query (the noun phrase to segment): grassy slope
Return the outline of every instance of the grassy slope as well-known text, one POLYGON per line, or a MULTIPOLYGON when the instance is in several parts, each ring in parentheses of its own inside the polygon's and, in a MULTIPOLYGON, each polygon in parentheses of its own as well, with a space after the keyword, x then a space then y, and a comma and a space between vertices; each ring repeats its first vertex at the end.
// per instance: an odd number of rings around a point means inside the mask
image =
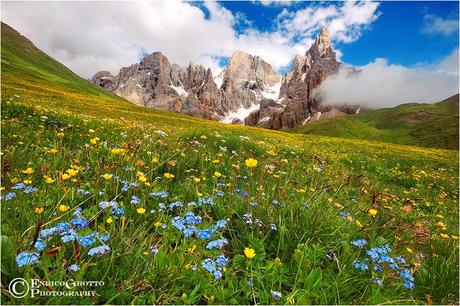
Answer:
POLYGON ((380 109, 350 116, 325 119, 289 131, 298 133, 313 134, 330 136, 383 141, 393 143, 414 145, 439 148, 458 149, 459 129, 458 131, 459 109, 459 104, 458 95, 454 96, 436 104, 423 104, 415 103, 405 104, 392 108, 380 109), (415 121, 410 118, 421 111, 424 111, 423 115, 415 121))
MULTIPOLYGON (((203 258, 219 254, 206 250, 202 241, 181 239, 171 226, 161 233, 152 225, 158 221, 168 224, 176 214, 138 215, 132 205, 125 205, 128 227, 115 220, 110 226, 105 223, 107 215, 97 217, 91 228, 110 234, 110 257, 92 258, 82 255, 80 273, 73 276, 77 279, 104 279, 109 286, 100 289, 100 297, 80 299, 49 298, 41 301, 50 304, 89 303, 216 303, 225 304, 258 302, 263 304, 276 303, 271 297, 270 290, 281 290, 284 296, 278 303, 322 303, 331 304, 427 302, 427 295, 435 303, 458 303, 458 249, 456 240, 440 239, 435 214, 443 214, 450 234, 458 227, 458 152, 351 139, 341 139, 312 135, 304 135, 229 125, 138 107, 80 79, 65 67, 43 53, 13 30, 2 23, 2 153, 4 193, 12 191, 12 181, 29 177, 40 191, 29 195, 18 193, 17 199, 2 203, 2 234, 11 237, 11 253, 23 252, 33 238, 33 231, 24 232, 39 222, 48 222, 62 199, 73 209, 82 200, 75 192, 76 188, 88 189, 95 195, 83 205, 86 215, 97 210, 97 204, 118 194, 119 185, 115 180, 103 181, 101 174, 109 172, 132 181, 137 170, 147 172, 150 183, 167 171, 176 175, 173 181, 161 180, 155 184, 155 191, 164 190, 172 195, 167 201, 196 201, 198 191, 215 198, 216 205, 205 212, 207 223, 221 218, 231 220, 224 236, 230 242, 223 252, 231 260, 223 281, 215 282, 200 267, 196 273, 182 268, 187 262, 199 266, 203 258), (382 290, 373 285, 371 276, 353 269, 353 260, 363 258, 363 253, 342 242, 365 237, 371 246, 389 242, 396 254, 404 255, 411 262, 419 259, 405 248, 410 247, 427 255, 416 274, 416 289, 411 292, 404 289, 399 281, 389 274, 382 290), (234 196, 231 189, 224 188, 225 196, 221 199, 215 195, 215 171, 223 174, 219 181, 245 189, 245 174, 254 190, 247 190, 260 205, 251 212, 266 224, 275 223, 280 231, 273 233, 267 227, 255 232, 240 219, 247 210, 248 201, 234 196), (236 260, 246 245, 255 248, 258 254, 250 271, 236 260), (62 174, 73 163, 87 166, 74 181, 61 179, 62 174), (374 193, 380 193, 382 198, 377 218, 368 217, 374 193), (307 279, 310 271, 322 269, 322 281, 313 289, 307 279), (259 166, 251 172, 245 167, 244 160, 249 157, 258 158, 259 166), (110 149, 124 144, 128 153, 123 157, 110 155, 110 149), (161 251, 157 257, 145 256, 144 252, 157 242, 161 251), (353 222, 344 221, 337 213, 347 210, 354 217, 353 222), (413 203, 412 213, 401 214, 401 208, 408 203, 413 203), (198 184, 192 183, 195 172, 208 179, 198 184), (324 255, 314 255, 328 251, 337 258, 330 263, 324 255), (431 233, 427 238, 414 239, 419 230, 431 233), (273 198, 287 204, 286 208, 272 206, 273 198), (165 161, 172 157, 178 162, 176 167, 166 166, 165 161), (47 185, 43 180, 43 174, 51 176, 56 182, 47 185), (185 250, 193 244, 199 245, 191 257, 185 250), (164 130, 171 136, 163 138, 155 134, 156 129, 164 130), (245 284, 248 277, 254 278, 254 292, 245 284), (272 268, 276 256, 284 263, 280 268, 272 268), (150 168, 152 154, 162 163, 150 168), (96 136, 100 138, 100 145, 90 145, 89 141, 96 136), (27 177, 21 170, 30 167, 36 170, 27 177), (44 214, 36 215, 33 209, 44 206, 44 214), (57 156, 47 153, 50 147, 57 148, 57 156), (65 131, 63 138, 56 137, 60 128, 65 131), (364 224, 363 229, 354 224, 355 219, 364 224), (133 174, 124 170, 126 166, 134 168, 133 174), (422 223, 422 229, 413 226, 416 221, 422 223), (211 164, 213 159, 220 159, 220 164, 211 164), (275 166, 273 175, 266 168, 275 166), (146 166, 139 165, 139 160, 148 162, 146 166), (308 203, 312 209, 306 210, 303 203, 308 203), (203 145, 190 143, 194 138, 203 145), (184 150, 184 156, 178 155, 178 150, 184 150), (277 155, 267 154, 272 149, 277 155)), ((6 288, 10 279, 33 273, 49 279, 69 277, 62 262, 72 259, 72 246, 63 248, 56 259, 49 255, 38 267, 18 269, 13 262, 4 268, 12 259, 2 243, 2 285, 6 288)), ((155 207, 155 200, 148 196, 153 188, 142 186, 118 197, 119 204, 129 203, 132 195, 137 195, 148 208, 155 207)), ((2 301, 12 301, 2 290, 2 301)))

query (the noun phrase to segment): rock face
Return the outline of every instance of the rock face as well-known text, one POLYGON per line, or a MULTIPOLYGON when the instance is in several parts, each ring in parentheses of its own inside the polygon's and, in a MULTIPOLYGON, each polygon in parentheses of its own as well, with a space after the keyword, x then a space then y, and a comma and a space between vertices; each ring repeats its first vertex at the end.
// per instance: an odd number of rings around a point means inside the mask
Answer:
POLYGON ((271 129, 290 128, 311 122, 321 117, 339 116, 344 114, 357 112, 362 109, 358 106, 323 106, 313 95, 313 91, 329 75, 337 73, 342 64, 336 60, 327 28, 323 27, 310 48, 304 55, 298 55, 293 59, 292 71, 282 77, 267 63, 259 57, 239 51, 234 52, 227 66, 214 78, 210 69, 191 63, 185 68, 169 62, 168 58, 158 51, 145 57, 138 63, 122 68, 115 77, 110 72, 102 71, 95 74, 91 82, 115 93, 138 105, 182 113, 193 116, 230 123, 252 125, 271 129))
POLYGON ((143 58, 141 62, 121 69, 118 75, 112 76, 108 71, 102 71, 95 74, 91 82, 115 93, 136 104, 147 107, 183 113, 188 115, 210 119, 241 123, 245 117, 264 96, 278 96, 281 78, 275 70, 267 63, 257 56, 253 56, 237 50, 230 60, 228 65, 215 80, 210 69, 191 63, 185 68, 170 63, 167 57, 159 52, 155 52, 143 58))
POLYGON ((341 65, 336 59, 336 55, 332 48, 331 42, 327 28, 323 27, 313 44, 304 56, 297 55, 293 62, 293 70, 283 76, 279 95, 278 104, 284 108, 281 114, 278 108, 272 108, 268 110, 261 107, 258 111, 251 113, 245 122, 247 124, 260 126, 261 124, 265 127, 275 129, 289 127, 293 127, 307 123, 319 110, 319 101, 315 100, 312 95, 313 89, 319 85, 327 76, 337 73, 341 65))

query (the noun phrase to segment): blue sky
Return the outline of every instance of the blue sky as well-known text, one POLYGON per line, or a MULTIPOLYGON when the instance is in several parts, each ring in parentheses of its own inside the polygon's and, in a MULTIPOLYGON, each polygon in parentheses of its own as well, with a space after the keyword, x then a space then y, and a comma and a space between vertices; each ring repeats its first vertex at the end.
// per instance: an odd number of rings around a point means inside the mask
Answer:
MULTIPOLYGON (((439 61, 450 54, 459 45, 458 31, 453 31, 447 34, 436 33, 426 33, 425 27, 429 26, 430 18, 425 17, 431 15, 446 21, 457 21, 457 28, 459 15, 458 2, 451 1, 441 2, 426 1, 418 2, 381 2, 378 8, 378 18, 362 30, 359 38, 350 43, 337 42, 333 45, 342 52, 342 61, 352 65, 360 66, 368 63, 377 58, 385 58, 391 63, 406 66, 411 66, 423 63, 430 63, 439 61)), ((263 5, 259 3, 247 2, 226 1, 221 4, 235 14, 240 13, 245 14, 251 23, 251 26, 263 31, 274 31, 276 27, 276 18, 284 9, 293 10, 300 10, 310 6, 317 6, 318 2, 295 2, 287 6, 280 3, 273 3, 269 5, 263 5)), ((338 2, 325 2, 322 6, 335 5, 338 2)), ((244 31, 245 27, 240 25, 239 31, 244 31)))

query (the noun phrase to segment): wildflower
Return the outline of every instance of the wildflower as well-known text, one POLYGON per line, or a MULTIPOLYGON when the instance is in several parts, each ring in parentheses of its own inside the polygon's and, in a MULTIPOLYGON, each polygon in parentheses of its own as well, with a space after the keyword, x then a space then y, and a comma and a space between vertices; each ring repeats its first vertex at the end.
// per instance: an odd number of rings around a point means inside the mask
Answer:
POLYGON ((146 210, 144 207, 138 207, 140 208, 136 208, 138 209, 136 210, 138 214, 143 214, 147 211, 146 210))
POLYGON ((79 270, 80 268, 81 267, 77 264, 73 264, 69 266, 67 270, 70 272, 75 272, 79 270))
POLYGON ((62 180, 64 180, 64 181, 70 178, 70 177, 71 176, 66 173, 65 173, 61 175, 62 180))
POLYGON ((72 177, 78 174, 78 170, 72 169, 67 169, 66 171, 70 177, 72 177))
POLYGON ((89 250, 88 252, 88 256, 93 256, 95 255, 99 257, 104 255, 110 252, 110 247, 106 245, 103 245, 96 247, 89 250))
POLYGON ((46 246, 46 244, 43 240, 39 239, 38 238, 34 245, 34 248, 38 251, 40 252, 44 250, 46 246))
POLYGON ((165 174, 164 172, 164 177, 167 179, 171 179, 175 177, 175 175, 167 172, 165 174))
POLYGON ((138 178, 139 181, 143 183, 145 183, 147 181, 147 177, 143 176, 145 175, 140 175, 138 178))
POLYGON ((170 160, 167 162, 168 166, 173 167, 175 167, 177 164, 177 162, 173 160, 170 160))
POLYGON ((441 237, 445 239, 448 239, 449 237, 449 235, 444 233, 441 233, 441 237))
POLYGON ((45 180, 45 183, 50 184, 54 183, 55 181, 55 180, 48 176, 44 176, 45 180))
POLYGON ((361 262, 355 260, 353 264, 354 264, 354 267, 361 270, 362 271, 364 271, 368 269, 368 268, 367 264, 363 263, 359 263, 361 262))
POLYGON ((281 292, 275 291, 271 291, 272 296, 277 302, 282 296, 281 292))
POLYGON ((250 168, 255 168, 257 166, 258 162, 257 160, 250 158, 248 159, 246 159, 245 162, 247 167, 250 168))
POLYGON ((454 240, 459 240, 459 237, 455 235, 451 235, 451 238, 454 240))
POLYGON ((202 180, 199 178, 195 178, 192 180, 196 183, 198 183, 202 180))
POLYGON ((95 130, 91 129, 90 128, 88 132, 91 133, 95 133, 95 130))
POLYGON ((112 217, 108 217, 106 220, 106 223, 111 224, 113 221, 112 217))
POLYGON ((204 229, 206 230, 202 230, 198 231, 197 235, 198 237, 199 238, 203 240, 209 240, 212 236, 212 234, 210 230, 208 229, 204 229))
POLYGON ((55 135, 60 138, 64 137, 64 133, 63 132, 59 132, 55 135))
POLYGON ((111 180, 113 176, 112 174, 107 174, 107 173, 101 176, 106 180, 111 180))
POLYGON ((153 158, 151 162, 153 164, 159 163, 159 159, 157 158, 153 158))
POLYGON ((154 227, 157 228, 159 228, 162 224, 163 223, 156 221, 158 222, 154 223, 154 227))
POLYGON ((351 242, 352 245, 357 247, 362 248, 367 245, 367 241, 364 239, 358 239, 351 242))
POLYGON ((383 285, 383 281, 379 278, 378 279, 377 277, 373 279, 374 283, 379 284, 377 285, 381 286, 383 285))
POLYGON ((35 211, 36 214, 42 214, 44 212, 44 208, 42 207, 36 207, 34 211, 35 211))
POLYGON ((12 200, 16 195, 16 193, 14 192, 10 192, 5 195, 5 200, 8 201, 12 200))
POLYGON ((192 245, 191 247, 187 248, 187 252, 190 254, 193 254, 196 249, 197 245, 196 247, 196 244, 192 245))
POLYGON ((272 156, 276 156, 278 154, 272 149, 268 151, 267 150, 267 154, 272 156))
POLYGON ((69 210, 69 206, 62 204, 61 204, 58 209, 59 212, 67 212, 65 211, 69 210))
POLYGON ((217 160, 212 160, 212 164, 217 164, 221 161, 219 160, 215 159, 217 160))
POLYGON ((271 230, 276 231, 277 231, 277 227, 276 224, 271 224, 270 226, 271 230))
POLYGON ((58 152, 58 150, 54 148, 51 149, 46 152, 52 155, 56 155, 58 152))
POLYGON ((87 219, 82 217, 78 217, 71 220, 71 224, 77 229, 82 229, 88 226, 89 224, 89 223, 87 219))
POLYGON ((414 252, 411 248, 407 247, 406 249, 408 253, 413 253, 414 252))
POLYGON ((150 249, 150 254, 153 255, 157 254, 159 252, 159 248, 155 245, 156 246, 151 246, 150 249))
POLYGON ((98 143, 100 139, 97 137, 90 139, 90 143, 93 145, 97 145, 97 143, 98 143))
POLYGON ((253 285, 253 281, 251 280, 247 280, 247 285, 250 287, 254 286, 253 285))
POLYGON ((22 170, 22 173, 28 175, 32 174, 34 171, 33 169, 29 167, 30 168, 28 168, 24 170, 22 170))
POLYGON ((123 155, 125 153, 125 149, 119 148, 113 148, 112 150, 111 148, 111 153, 117 155, 123 155))
POLYGON ((79 236, 75 231, 71 229, 61 234, 61 239, 63 243, 68 243, 73 241, 77 241, 79 240, 79 236))
POLYGON ((215 173, 214 171, 214 175, 216 178, 220 178, 222 175, 222 174, 216 171, 215 173))
POLYGON ((206 247, 207 249, 211 249, 216 248, 214 249, 219 249, 219 250, 223 248, 228 242, 225 238, 220 238, 222 239, 219 239, 209 242, 206 247))
POLYGON ((375 209, 370 209, 369 208, 368 213, 371 217, 375 217, 378 211, 375 209))
POLYGON ((246 247, 244 250, 244 255, 250 260, 252 260, 256 255, 255 250, 251 248, 246 247))
POLYGON ((91 235, 81 236, 79 241, 81 246, 83 247, 87 247, 91 246, 96 242, 96 238, 95 235, 89 234, 91 235))
POLYGON ((277 266, 281 266, 282 264, 282 262, 280 258, 278 257, 276 257, 274 261, 275 265, 277 266))
POLYGON ((26 265, 32 265, 38 262, 39 258, 39 254, 35 252, 28 253, 26 252, 20 252, 16 257, 16 262, 18 266, 18 267, 22 267, 26 265))

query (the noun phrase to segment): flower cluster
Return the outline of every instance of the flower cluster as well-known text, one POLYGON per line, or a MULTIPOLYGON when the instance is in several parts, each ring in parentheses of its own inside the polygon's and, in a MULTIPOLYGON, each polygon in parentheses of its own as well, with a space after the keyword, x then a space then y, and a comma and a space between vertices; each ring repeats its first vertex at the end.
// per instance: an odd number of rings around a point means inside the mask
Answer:
MULTIPOLYGON (((402 278, 404 287, 411 290, 414 288, 414 279, 410 271, 406 268, 400 267, 406 264, 406 260, 401 256, 393 257, 389 255, 393 252, 387 245, 382 245, 384 246, 372 247, 365 251, 367 256, 362 262, 358 261, 354 261, 354 267, 362 271, 368 270, 368 263, 373 265, 373 270, 376 272, 383 272, 386 265, 390 269, 398 273, 398 275, 402 278)), ((363 239, 359 239, 352 242, 353 245, 362 248, 367 245, 367 241, 363 239)), ((383 282, 380 278, 375 277, 374 282, 382 286, 383 282)))

